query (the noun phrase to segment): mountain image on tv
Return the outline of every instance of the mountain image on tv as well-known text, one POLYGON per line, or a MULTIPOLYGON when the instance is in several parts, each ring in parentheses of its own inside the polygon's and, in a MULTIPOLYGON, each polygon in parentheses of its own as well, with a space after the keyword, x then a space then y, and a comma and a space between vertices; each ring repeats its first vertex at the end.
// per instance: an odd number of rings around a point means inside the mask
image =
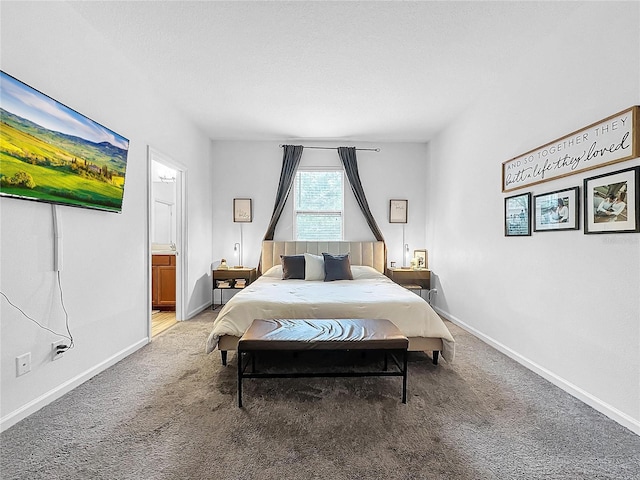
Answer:
POLYGON ((117 212, 121 212, 129 141, 125 138, 32 88, 4 72, 0 72, 0 195, 12 197, 117 212))

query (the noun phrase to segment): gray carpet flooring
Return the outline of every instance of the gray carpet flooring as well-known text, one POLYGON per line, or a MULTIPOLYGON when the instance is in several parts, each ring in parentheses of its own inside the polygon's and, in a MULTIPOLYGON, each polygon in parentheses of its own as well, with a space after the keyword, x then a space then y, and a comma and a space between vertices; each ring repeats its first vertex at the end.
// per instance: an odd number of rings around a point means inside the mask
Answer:
MULTIPOLYGON (((1 479, 168 479, 616 479, 640 479, 640 437, 567 394, 454 325, 447 323, 457 342, 456 363, 433 366, 428 355, 413 353, 410 358, 408 404, 401 404, 401 378, 341 378, 245 380, 243 400, 246 408, 236 408, 236 355, 230 354, 228 367, 222 367, 218 352, 204 355, 204 345, 215 315, 206 311, 194 319, 176 325, 142 349, 1 434, 1 479)), ((299 362, 302 369, 305 359, 279 358, 275 362, 299 362)))

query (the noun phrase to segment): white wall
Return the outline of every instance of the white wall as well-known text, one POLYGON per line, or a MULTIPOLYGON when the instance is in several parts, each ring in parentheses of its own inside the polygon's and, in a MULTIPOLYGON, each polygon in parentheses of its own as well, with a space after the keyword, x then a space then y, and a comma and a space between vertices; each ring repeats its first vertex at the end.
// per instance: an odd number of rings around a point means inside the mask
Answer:
MULTIPOLYGON (((122 215, 67 207, 58 207, 63 233, 63 268, 61 276, 70 327, 76 347, 54 363, 50 361, 51 342, 58 338, 36 326, 1 299, 1 420, 3 430, 146 343, 149 311, 147 212, 147 146, 151 145, 187 167, 188 173, 189 228, 188 233, 188 311, 195 312, 210 302, 211 214, 209 140, 149 89, 146 82, 119 52, 114 51, 67 3, 2 2, 1 57, 4 71, 130 139, 130 147, 122 215), (31 351, 33 371, 17 379, 15 372, 15 357, 31 351)), ((53 265, 53 237, 51 205, 3 198, 1 202, 0 289, 30 316, 55 331, 65 331, 65 326, 53 265)))
MULTIPOLYGON (((388 248, 388 260, 402 261, 402 225, 388 223, 389 199, 408 199, 409 204, 405 238, 411 250, 425 248, 425 186, 427 145, 415 143, 372 143, 336 141, 332 142, 287 140, 280 142, 254 142, 220 141, 212 142, 213 175, 214 179, 214 227, 213 252, 214 266, 224 257, 229 264, 233 263, 233 247, 240 237, 240 224, 233 224, 232 209, 233 198, 253 198, 254 221, 249 224, 243 224, 244 266, 258 266, 260 247, 273 211, 282 162, 283 151, 279 143, 299 144, 314 146, 355 146, 359 148, 380 148, 380 152, 357 151, 359 173, 370 208, 385 238, 388 248)), ((345 177, 345 219, 344 239, 354 241, 374 239, 345 177)), ((335 166, 341 169, 341 163, 336 150, 304 149, 299 167, 335 166)), ((275 240, 294 240, 292 200, 290 196, 276 229, 275 240)))
POLYGON ((504 238, 504 197, 529 190, 533 195, 575 186, 582 186, 584 178, 640 164, 637 159, 533 186, 508 194, 501 193, 501 163, 627 108, 640 103, 640 46, 638 34, 639 4, 634 2, 612 4, 585 2, 567 22, 567 28, 559 28, 524 55, 521 69, 510 78, 503 78, 431 143, 427 218, 431 265, 438 277, 437 306, 440 311, 568 391, 640 434, 640 234, 584 235, 582 221, 580 231, 543 232, 524 238, 504 238))

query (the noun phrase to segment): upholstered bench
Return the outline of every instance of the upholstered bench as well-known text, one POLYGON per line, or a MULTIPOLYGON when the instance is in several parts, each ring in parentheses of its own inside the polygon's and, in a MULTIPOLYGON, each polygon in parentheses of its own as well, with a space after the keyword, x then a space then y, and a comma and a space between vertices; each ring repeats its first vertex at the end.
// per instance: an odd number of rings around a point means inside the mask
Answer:
POLYGON ((402 402, 406 404, 407 374, 407 358, 408 340, 391 321, 380 319, 256 319, 238 342, 238 406, 242 408, 242 382, 244 378, 290 378, 315 377, 403 376, 402 394, 402 402), (367 350, 384 352, 384 369, 379 371, 301 372, 271 373, 258 373, 255 368, 255 353, 262 351, 290 351, 299 352, 311 350, 367 350), (398 370, 387 370, 389 354, 398 370), (251 372, 246 372, 250 361, 252 365, 251 372))

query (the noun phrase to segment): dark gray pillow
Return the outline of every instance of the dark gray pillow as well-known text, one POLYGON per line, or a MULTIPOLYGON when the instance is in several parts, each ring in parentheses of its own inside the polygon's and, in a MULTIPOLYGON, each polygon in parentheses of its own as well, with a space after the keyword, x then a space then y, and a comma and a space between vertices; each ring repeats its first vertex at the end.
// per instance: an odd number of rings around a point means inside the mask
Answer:
POLYGON ((350 266, 349 254, 339 255, 334 255, 323 252, 325 271, 325 277, 324 281, 345 280, 353 280, 353 277, 350 266))
POLYGON ((305 279, 305 260, 304 255, 294 255, 290 256, 280 255, 283 273, 282 279, 305 279))

